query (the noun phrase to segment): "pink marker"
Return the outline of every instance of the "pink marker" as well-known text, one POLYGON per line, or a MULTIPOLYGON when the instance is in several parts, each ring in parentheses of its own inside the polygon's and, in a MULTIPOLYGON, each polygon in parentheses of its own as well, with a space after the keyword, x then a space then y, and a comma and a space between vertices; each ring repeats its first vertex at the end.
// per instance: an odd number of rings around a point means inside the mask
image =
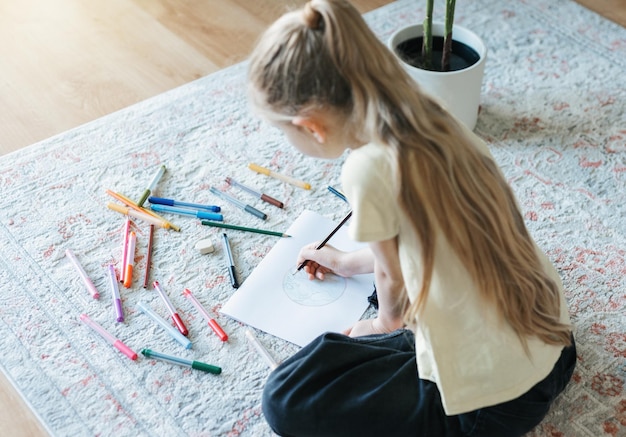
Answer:
POLYGON ((79 319, 99 334, 106 340, 121 352, 125 355, 132 360, 137 360, 137 354, 120 340, 116 338, 107 331, 101 326, 97 323, 89 318, 86 314, 81 314, 79 319))
POLYGON ((136 244, 136 235, 134 231, 130 231, 126 261, 126 265, 123 284, 126 288, 130 288, 132 284, 132 278, 134 266, 134 260, 136 244))
POLYGON ((168 309, 177 328, 183 335, 188 336, 188 330, 168 297, 165 293, 161 288, 158 281, 154 281, 153 285, 165 303, 168 309))
POLYGON ((212 329, 215 333, 222 341, 228 341, 228 336, 215 319, 211 317, 207 311, 203 306, 192 293, 189 289, 184 289, 183 295, 190 300, 195 307, 202 315, 212 329))
POLYGON ((83 268, 74 254, 70 249, 66 249, 66 255, 71 261, 74 265, 80 276, 83 281, 86 288, 90 293, 94 299, 99 299, 99 293, 97 289, 83 268))
POLYGON ((114 266, 113 264, 109 264, 107 268, 112 295, 112 300, 116 315, 116 322, 124 322, 124 317, 122 303, 119 291, 118 282, 114 266))

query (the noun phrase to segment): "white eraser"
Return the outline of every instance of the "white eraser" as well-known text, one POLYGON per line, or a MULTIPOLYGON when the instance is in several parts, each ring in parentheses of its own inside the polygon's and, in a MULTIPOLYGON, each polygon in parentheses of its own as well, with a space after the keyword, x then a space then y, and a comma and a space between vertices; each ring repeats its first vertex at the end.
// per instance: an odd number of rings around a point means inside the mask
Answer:
POLYGON ((214 251, 214 248, 211 240, 209 239, 203 239, 205 240, 201 240, 196 243, 195 248, 197 250, 202 254, 206 254, 210 253, 214 251))

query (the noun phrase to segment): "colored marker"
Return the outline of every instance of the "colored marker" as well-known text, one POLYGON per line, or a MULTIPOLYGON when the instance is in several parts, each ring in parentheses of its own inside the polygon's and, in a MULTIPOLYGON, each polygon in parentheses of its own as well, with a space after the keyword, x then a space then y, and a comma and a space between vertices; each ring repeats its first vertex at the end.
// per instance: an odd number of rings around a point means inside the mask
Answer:
POLYGON ((137 203, 138 207, 142 207, 144 203, 150 194, 156 189, 156 185, 164 174, 166 170, 165 165, 162 165, 156 173, 148 186, 142 194, 140 199, 137 203))
POLYGON ((343 193, 335 188, 331 186, 328 186, 328 190, 332 193, 334 194, 345 202, 347 202, 347 199, 343 193))
POLYGON ((147 349, 143 349, 141 353, 148 358, 156 359, 168 362, 174 364, 179 365, 206 372, 216 374, 220 374, 222 370, 220 367, 208 364, 202 362, 189 360, 181 358, 168 355, 147 349))
POLYGON ((224 219, 222 214, 204 211, 200 211, 192 209, 183 208, 158 204, 151 204, 150 208, 154 211, 161 212, 166 212, 179 214, 193 216, 199 219, 203 219, 221 221, 224 219))
POLYGON ((266 348, 262 345, 258 339, 254 334, 251 329, 247 328, 246 327, 245 334, 250 342, 259 354, 266 362, 273 371, 277 366, 278 368, 278 363, 274 359, 266 348))
MULTIPOLYGON (((320 250, 332 237, 347 221, 351 216, 352 215, 352 211, 350 211, 344 218, 316 248, 316 250, 320 250)), ((296 272, 302 270, 302 268, 306 265, 307 261, 308 260, 304 260, 298 267, 296 271, 296 272)))
POLYGON ((283 202, 279 201, 268 195, 258 191, 235 180, 227 176, 226 182, 243 190, 255 196, 264 201, 280 208, 283 208, 284 206, 283 202))
POLYGON ((120 340, 116 338, 108 332, 101 326, 96 322, 92 320, 85 314, 80 314, 80 320, 99 334, 108 342, 133 361, 137 359, 137 354, 120 340))
POLYGON ((152 250, 154 235, 154 225, 150 225, 148 245, 147 249, 146 266, 144 280, 143 288, 147 288, 148 284, 152 258, 152 250))
POLYGON ((228 238, 226 232, 223 235, 223 244, 224 252, 227 258, 229 273, 231 281, 233 288, 238 288, 239 284, 237 280, 235 268, 231 250, 228 238))
POLYGON ((275 178, 304 189, 309 190, 311 189, 311 184, 292 178, 288 176, 277 173, 253 163, 250 163, 248 166, 250 169, 258 173, 264 174, 271 177, 275 178))
POLYGON ((161 227, 166 229, 170 228, 170 224, 166 221, 153 216, 146 213, 142 212, 110 202, 108 202, 106 206, 110 209, 120 213, 126 215, 142 220, 150 224, 161 227))
POLYGON ((233 197, 211 186, 210 190, 212 193, 225 200, 233 204, 247 212, 254 215, 259 218, 263 220, 267 218, 266 214, 249 205, 248 205, 233 197))
POLYGON ((131 224, 130 216, 127 215, 123 233, 122 259, 119 279, 122 283, 125 277, 125 273, 127 257, 129 237, 130 232, 131 224))
POLYGON ((129 239, 127 255, 126 266, 124 280, 123 284, 126 288, 130 288, 132 284, 132 280, 134 265, 134 261, 136 245, 136 233, 132 230, 129 235, 129 239))
POLYGON ((170 313, 174 322, 180 333, 187 337, 188 334, 188 330, 172 304, 169 298, 162 289, 159 284, 158 281, 154 281, 153 285, 161 297, 170 313))
POLYGON ((108 194, 128 207, 138 212, 150 215, 168 224, 170 228, 176 231, 180 231, 180 227, 169 221, 160 216, 151 210, 140 207, 134 202, 130 199, 120 193, 116 193, 110 190, 106 190, 107 195, 108 194))
POLYGON ((87 290, 91 295, 95 299, 99 299, 100 295, 97 289, 83 268, 74 254, 70 249, 66 249, 65 253, 67 257, 68 257, 75 267, 81 278, 87 290))
POLYGON ((177 341, 184 347, 187 349, 192 349, 192 342, 186 337, 181 334, 178 330, 174 328, 165 320, 157 314, 147 305, 142 302, 138 302, 137 306, 142 312, 151 318, 159 325, 164 329, 177 341))
POLYGON ((156 197, 152 196, 147 199, 152 204, 157 204, 171 206, 185 207, 195 209, 207 210, 213 212, 220 212, 221 210, 220 206, 200 204, 194 203, 182 202, 171 199, 156 197))
POLYGON ((189 289, 184 289, 183 294, 188 300, 190 300, 195 307, 202 315, 212 329, 215 333, 222 341, 228 341, 228 336, 218 323, 207 311, 203 306, 192 293, 189 289))
POLYGON ((259 229, 239 226, 218 222, 214 222, 202 220, 201 224, 208 226, 236 230, 255 233, 263 234, 282 237, 291 237, 290 235, 279 232, 259 229))
POLYGON ((121 298, 119 293, 118 280, 115 270, 114 266, 115 265, 111 264, 107 266, 107 271, 109 279, 112 295, 112 299, 114 310, 115 308, 116 320, 118 322, 124 322, 124 316, 121 298))

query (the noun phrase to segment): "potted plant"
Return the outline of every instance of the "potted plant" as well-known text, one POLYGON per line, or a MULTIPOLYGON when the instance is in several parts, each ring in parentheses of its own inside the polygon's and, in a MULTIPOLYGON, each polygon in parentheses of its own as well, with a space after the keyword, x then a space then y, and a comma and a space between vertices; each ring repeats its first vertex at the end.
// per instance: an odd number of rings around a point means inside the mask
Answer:
POLYGON ((392 35, 389 41, 389 47, 402 62, 409 73, 424 91, 434 96, 454 115, 471 129, 475 127, 478 111, 487 50, 483 42, 476 34, 465 28, 454 24, 455 0, 446 0, 445 22, 433 22, 434 0, 426 0, 426 15, 422 23, 401 28, 392 35))

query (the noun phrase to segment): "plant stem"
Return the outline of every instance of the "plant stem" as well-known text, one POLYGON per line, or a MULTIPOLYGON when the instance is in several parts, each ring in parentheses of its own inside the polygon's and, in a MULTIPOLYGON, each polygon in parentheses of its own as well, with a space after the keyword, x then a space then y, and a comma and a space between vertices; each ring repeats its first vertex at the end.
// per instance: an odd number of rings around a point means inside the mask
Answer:
POLYGON ((445 22, 444 25, 445 29, 444 34, 444 44, 442 56, 442 71, 448 71, 450 67, 450 60, 452 49, 452 43, 455 6, 456 0, 446 0, 445 22))
POLYGON ((434 0, 427 0, 426 5, 426 15, 423 22, 423 33, 422 56, 423 69, 432 69, 432 20, 433 8, 434 0))

